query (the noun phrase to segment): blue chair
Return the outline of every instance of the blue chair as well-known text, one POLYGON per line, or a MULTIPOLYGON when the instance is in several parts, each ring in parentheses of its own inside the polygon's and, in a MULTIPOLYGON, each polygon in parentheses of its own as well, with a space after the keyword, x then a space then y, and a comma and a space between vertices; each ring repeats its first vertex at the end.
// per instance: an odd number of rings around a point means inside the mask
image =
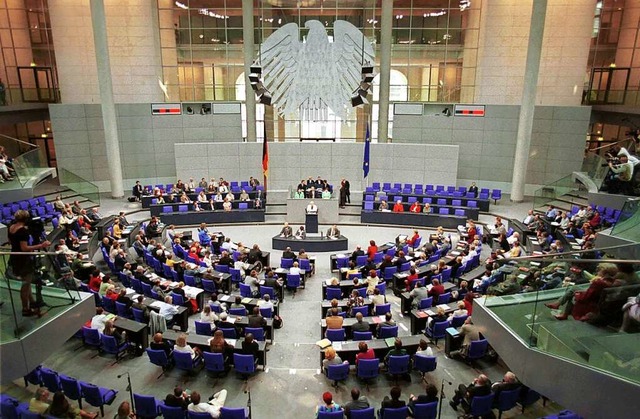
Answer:
POLYGON ((498 419, 501 419, 503 412, 508 411, 514 408, 517 404, 519 400, 521 391, 522 390, 519 385, 516 389, 501 391, 498 396, 497 404, 499 413, 498 419))
POLYGON ((117 395, 118 391, 113 389, 109 389, 97 386, 93 384, 80 381, 80 384, 83 397, 87 403, 94 407, 99 407, 102 416, 104 417, 104 405, 111 405, 117 395))
POLYGON ((211 336, 212 334, 212 327, 211 323, 196 321, 195 320, 195 324, 196 334, 199 335, 211 336))
POLYGON ((299 259, 299 268, 305 271, 305 274, 310 275, 311 271, 312 271, 311 264, 309 259, 299 259))
POLYGON ((350 365, 348 363, 344 364, 330 365, 327 368, 327 378, 334 381, 333 386, 337 388, 339 381, 344 381, 348 378, 350 365))
POLYGON ((450 321, 446 320, 433 324, 431 328, 427 327, 425 331, 425 335, 433 342, 437 345, 438 340, 444 338, 446 333, 446 330, 449 326, 449 322, 450 321))
POLYGON ((263 317, 268 318, 272 318, 273 316, 273 309, 270 307, 260 307, 260 313, 263 317))
POLYGON ((225 361, 224 355, 221 353, 216 353, 204 352, 203 355, 204 362, 204 366, 207 371, 212 372, 218 374, 225 374, 228 370, 227 364, 225 361))
POLYGON ((287 274, 286 285, 287 289, 291 290, 295 293, 298 287, 300 287, 301 283, 301 279, 299 274, 287 274))
POLYGON ((160 403, 159 408, 160 412, 164 419, 185 419, 186 415, 184 410, 180 406, 176 407, 168 406, 163 403, 160 403))
POLYGON ((240 284, 242 281, 242 277, 240 269, 230 268, 229 267, 229 272, 231 275, 231 279, 232 283, 236 284, 240 284))
POLYGON ((444 293, 438 296, 437 303, 438 304, 448 304, 450 301, 451 297, 451 293, 449 292, 445 293, 444 293))
POLYGON ((117 315, 124 318, 130 318, 132 317, 126 304, 122 303, 116 301, 115 303, 116 311, 117 315))
POLYGON ((0 394, 0 414, 2 418, 13 419, 19 419, 23 411, 28 411, 29 403, 21 403, 16 399, 10 396, 4 394, 0 394))
POLYGON ((243 297, 252 298, 251 286, 241 283, 239 284, 240 290, 240 295, 243 297))
POLYGON ((327 287, 326 290, 326 298, 327 300, 338 299, 338 300, 342 298, 342 292, 340 288, 335 288, 327 287))
POLYGON ((42 385, 41 373, 40 373, 42 366, 40 365, 36 367, 30 372, 24 376, 25 387, 28 387, 29 384, 33 384, 38 386, 42 385))
POLYGON ((156 378, 158 379, 170 368, 171 364, 171 359, 169 358, 164 350, 154 350, 146 347, 146 352, 148 356, 151 363, 158 366, 162 367, 162 373, 156 378))
POLYGON ((443 215, 449 215, 450 213, 450 209, 445 207, 446 208, 440 208, 439 207, 438 214, 443 215))
POLYGON ((473 341, 470 343, 468 351, 465 357, 468 362, 484 357, 486 354, 488 346, 488 341, 485 339, 479 339, 481 340, 473 341))
POLYGON ((101 334, 101 348, 102 352, 110 354, 115 355, 115 360, 114 364, 119 362, 123 356, 131 346, 131 342, 123 341, 120 345, 114 336, 112 336, 101 334))
POLYGON ((391 304, 389 303, 385 304, 383 304, 375 306, 375 315, 384 315, 389 312, 391 312, 391 304))
POLYGON ((83 341, 83 345, 95 348, 95 349, 99 349, 101 345, 100 333, 97 329, 93 329, 85 326, 82 327, 83 341))
POLYGON ((378 338, 382 338, 397 337, 398 335, 398 327, 397 325, 395 326, 385 326, 381 327, 378 333, 378 338))
POLYGON ((457 328, 462 326, 468 317, 468 315, 464 315, 460 316, 454 316, 451 320, 451 327, 457 328))
POLYGON ((495 394, 491 393, 485 396, 479 396, 473 397, 470 407, 470 414, 474 417, 483 417, 492 413, 492 409, 493 403, 494 395, 495 394))
POLYGON ((58 373, 50 369, 42 366, 40 372, 43 386, 47 388, 51 393, 54 393, 60 389, 60 382, 59 378, 58 373))
POLYGON ((217 291, 215 284, 213 280, 208 280, 203 278, 201 280, 204 291, 211 294, 212 293, 216 293, 217 291))
POLYGON ((349 259, 348 257, 338 257, 336 260, 337 268, 339 269, 348 267, 349 259))
POLYGON ((373 338, 372 333, 371 331, 364 332, 360 332, 354 331, 353 334, 353 340, 355 341, 370 340, 373 338))
POLYGON ((156 400, 154 396, 146 395, 142 395, 134 393, 133 395, 136 415, 137 417, 148 418, 154 418, 160 415, 160 411, 159 407, 160 403, 156 400))
POLYGON ((144 283, 141 282, 141 284, 142 294, 147 297, 152 298, 152 288, 150 284, 144 283))
POLYGON ((371 201, 364 201, 363 204, 363 210, 366 211, 373 211, 374 209, 374 203, 371 201))
POLYGON ((270 295, 269 296, 272 301, 277 301, 277 296, 273 287, 261 286, 260 287, 260 297, 262 297, 266 294, 270 295))
POLYGON ((426 419, 434 419, 437 417, 437 413, 438 401, 424 404, 415 404, 413 410, 413 416, 411 416, 415 418, 426 419))
POLYGON ((246 327, 244 331, 245 335, 250 333, 253 334, 255 340, 264 342, 265 340, 265 333, 264 328, 260 327, 254 328, 246 327))
POLYGON ((143 310, 132 307, 132 309, 133 317, 136 322, 145 323, 146 323, 146 321, 144 317, 144 312, 143 310))
POLYGON ((326 332, 326 338, 333 342, 344 341, 346 340, 345 332, 346 331, 342 328, 338 329, 327 329, 326 332))
POLYGON ((428 297, 420 300, 418 307, 420 309, 427 309, 433 306, 433 297, 428 297))
POLYGON ((408 374, 410 369, 410 355, 394 356, 392 355, 388 357, 388 373, 394 376, 397 385, 397 378, 399 375, 408 374))
POLYGON ((390 409, 392 408, 385 408, 380 410, 380 415, 381 419, 405 419, 408 415, 408 408, 409 407, 405 406, 401 408, 390 409))
POLYGON ((220 419, 245 419, 249 418, 247 408, 234 408, 222 407, 220 410, 220 419))
POLYGON ((327 412, 319 411, 317 417, 319 419, 340 419, 344 417, 344 412, 341 408, 341 410, 331 412, 327 412))
POLYGON ((355 410, 351 410, 351 419, 375 419, 375 409, 372 407, 370 407, 366 409, 355 410))
POLYGON ((429 356, 416 354, 414 357, 414 369, 418 370, 421 374, 423 380, 425 380, 425 375, 430 372, 435 371, 437 364, 437 360, 436 356, 429 356))
POLYGON ((393 280, 393 277, 394 275, 397 271, 397 267, 395 266, 385 267, 383 274, 383 277, 386 282, 389 282, 393 280))
POLYGON ((20 413, 20 419, 41 419, 41 415, 37 413, 32 412, 28 410, 22 410, 20 413))
POLYGON ((501 198, 501 190, 499 189, 493 189, 491 195, 491 199, 495 200, 494 201, 494 204, 497 204, 497 200, 500 200, 501 198))
MULTIPOLYGON (((370 306, 366 305, 365 306, 357 307, 352 307, 351 312, 351 317, 355 317, 357 313, 360 313, 365 317, 369 316, 369 307, 370 306)), ((366 293, 366 288, 361 288, 364 289, 366 293)))
POLYGON ((173 354, 174 363, 176 368, 186 371, 190 374, 198 369, 202 366, 202 358, 199 356, 192 358, 191 354, 187 352, 182 352, 174 351, 173 354))
POLYGON ((237 337, 237 333, 235 328, 219 328, 223 333, 224 338, 227 339, 236 339, 237 337))
POLYGON ((364 266, 367 262, 367 255, 363 255, 361 256, 357 256, 356 261, 356 266, 364 266))
POLYGON ((102 307, 107 311, 110 313, 116 314, 116 310, 115 301, 105 296, 102 296, 102 307))
MULTIPOLYGON (((521 394, 518 403, 521 407, 521 413, 524 413, 525 408, 537 402, 541 398, 540 394, 533 390, 525 387, 521 389, 521 394)), ((547 399, 543 399, 543 405, 546 400, 547 399)))
POLYGON ((226 273, 230 273, 230 267, 226 265, 224 265, 216 264, 214 268, 217 272, 226 273))
POLYGON ((176 294, 172 292, 170 294, 172 298, 172 303, 175 305, 180 305, 180 306, 185 304, 185 298, 181 295, 180 294, 176 294))
POLYGON ((378 358, 373 359, 362 359, 358 361, 356 369, 356 374, 358 378, 364 380, 367 384, 368 389, 368 380, 376 378, 379 374, 379 366, 380 362, 378 358))
MULTIPOLYGON (((193 287, 197 287, 197 282, 196 284, 195 276, 184 274, 183 276, 185 285, 193 287)), ((172 279, 173 277, 173 273, 170 274, 172 275, 167 276, 168 279, 172 279)))
POLYGON ((229 313, 230 315, 241 316, 246 316, 247 314, 247 312, 246 307, 241 307, 237 308, 233 308, 229 309, 229 313))
POLYGON ((82 408, 82 394, 81 390, 80 383, 77 379, 61 374, 59 375, 60 385, 62 390, 69 399, 77 401, 81 410, 82 408))
POLYGON ((286 269, 288 269, 292 267, 293 265, 293 259, 291 258, 281 258, 281 265, 280 263, 281 268, 286 269))
POLYGON ((250 375, 254 374, 256 371, 257 360, 255 359, 253 355, 245 355, 234 353, 234 369, 246 378, 250 375))

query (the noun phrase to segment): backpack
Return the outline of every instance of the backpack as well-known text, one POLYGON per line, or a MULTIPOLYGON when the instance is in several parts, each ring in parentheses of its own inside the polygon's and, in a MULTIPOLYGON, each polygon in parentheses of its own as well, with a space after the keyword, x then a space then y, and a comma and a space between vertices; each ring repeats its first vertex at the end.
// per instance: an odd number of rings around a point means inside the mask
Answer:
POLYGON ((273 325, 274 329, 278 329, 282 328, 283 324, 283 321, 281 317, 277 315, 274 315, 273 320, 273 325))

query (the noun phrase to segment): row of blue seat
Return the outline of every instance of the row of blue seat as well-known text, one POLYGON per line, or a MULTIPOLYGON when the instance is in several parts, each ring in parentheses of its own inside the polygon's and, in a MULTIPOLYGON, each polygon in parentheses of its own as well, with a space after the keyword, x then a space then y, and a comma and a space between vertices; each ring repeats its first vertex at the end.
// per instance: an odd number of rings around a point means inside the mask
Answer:
POLYGON ((45 197, 43 196, 38 197, 11 203, 0 205, 1 209, 1 222, 7 225, 13 221, 15 213, 19 210, 25 210, 30 212, 35 217, 39 217, 46 221, 59 217, 60 213, 54 207, 52 203, 47 203, 45 197))
POLYGON ((372 186, 365 188, 365 193, 373 193, 382 191, 386 193, 396 193, 426 195, 457 196, 464 196, 472 198, 478 197, 481 199, 488 199, 489 195, 493 199, 501 199, 501 190, 497 189, 481 188, 477 197, 474 193, 469 192, 467 187, 461 186, 457 188, 454 186, 435 185, 429 184, 425 185, 424 189, 422 184, 398 183, 383 183, 382 188, 379 182, 373 182, 372 186))
MULTIPOLYGON (((243 181, 239 182, 233 181, 229 183, 229 189, 234 193, 240 193, 243 189, 247 191, 253 190, 248 181, 243 181)), ((169 193, 174 189, 175 184, 157 184, 155 185, 145 185, 143 188, 148 191, 151 192, 156 188, 160 189, 161 191, 169 193)), ((193 188, 196 194, 203 190, 207 190, 206 188, 200 187, 193 188)), ((255 190, 264 190, 264 186, 258 185, 255 190)))

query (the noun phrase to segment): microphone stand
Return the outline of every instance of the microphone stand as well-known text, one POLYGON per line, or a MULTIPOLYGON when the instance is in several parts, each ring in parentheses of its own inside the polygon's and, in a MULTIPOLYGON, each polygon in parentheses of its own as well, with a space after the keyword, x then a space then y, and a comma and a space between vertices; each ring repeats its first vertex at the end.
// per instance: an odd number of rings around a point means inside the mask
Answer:
POLYGON ((442 406, 442 402, 445 396, 444 395, 444 388, 445 382, 449 384, 449 385, 453 385, 453 383, 448 381, 447 381, 443 378, 442 380, 441 387, 438 404, 438 419, 442 418, 441 417, 442 406))
POLYGON ((118 379, 122 378, 126 373, 128 385, 126 389, 129 393, 132 412, 133 413, 135 414, 135 406, 134 402, 132 386, 130 377, 130 373, 127 371, 117 376, 118 379))
POLYGON ((248 395, 247 406, 249 410, 248 419, 252 419, 251 399, 251 396, 249 384, 247 381, 247 386, 245 391, 243 392, 248 395))

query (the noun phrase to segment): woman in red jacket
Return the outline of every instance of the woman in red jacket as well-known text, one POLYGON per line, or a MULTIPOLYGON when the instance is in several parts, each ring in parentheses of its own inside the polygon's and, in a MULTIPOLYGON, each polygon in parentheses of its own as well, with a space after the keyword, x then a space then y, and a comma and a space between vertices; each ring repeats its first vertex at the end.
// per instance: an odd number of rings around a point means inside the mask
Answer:
POLYGON ((370 240, 370 244, 367 249, 367 253, 368 259, 373 259, 375 254, 378 252, 378 248, 374 240, 370 240))

